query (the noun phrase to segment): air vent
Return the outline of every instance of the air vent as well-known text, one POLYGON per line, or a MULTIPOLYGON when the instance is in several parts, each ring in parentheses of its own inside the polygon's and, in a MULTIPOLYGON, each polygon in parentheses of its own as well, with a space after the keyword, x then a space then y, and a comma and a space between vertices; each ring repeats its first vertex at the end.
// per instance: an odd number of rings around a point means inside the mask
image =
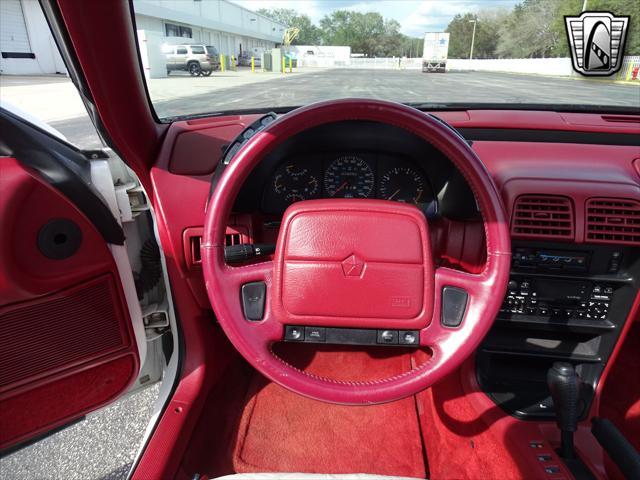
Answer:
POLYGON ((602 118, 604 121, 614 123, 633 123, 640 124, 640 116, 630 115, 603 115, 602 118))
POLYGON ((596 243, 613 243, 633 245, 640 245, 640 202, 628 199, 604 198, 592 198, 587 201, 586 208, 586 241, 596 243))
POLYGON ((227 233, 225 236, 225 245, 228 246, 237 245, 242 243, 242 237, 240 233, 227 233))
POLYGON ((570 240, 574 238, 574 219, 572 203, 570 199, 562 196, 532 195, 522 195, 516 199, 511 224, 511 231, 512 237, 521 238, 542 238, 565 239, 570 240))
MULTIPOLYGON (((183 233, 183 246, 185 259, 188 269, 197 269, 201 268, 202 261, 201 252, 201 246, 203 231, 203 227, 189 227, 183 233)), ((252 243, 248 228, 243 225, 229 225, 225 235, 225 245, 228 246, 240 244, 252 243)))

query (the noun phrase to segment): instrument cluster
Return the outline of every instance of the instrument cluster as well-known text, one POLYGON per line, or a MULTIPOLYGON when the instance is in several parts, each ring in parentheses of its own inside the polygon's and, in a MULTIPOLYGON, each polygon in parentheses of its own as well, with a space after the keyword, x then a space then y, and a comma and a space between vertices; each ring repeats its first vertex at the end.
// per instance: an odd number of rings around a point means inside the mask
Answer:
POLYGON ((275 169, 264 190, 262 205, 264 211, 270 213, 281 213, 291 204, 298 201, 322 198, 375 198, 414 204, 426 211, 435 201, 435 197, 429 181, 423 170, 417 165, 405 159, 380 154, 343 153, 337 154, 307 155, 289 158, 275 169))

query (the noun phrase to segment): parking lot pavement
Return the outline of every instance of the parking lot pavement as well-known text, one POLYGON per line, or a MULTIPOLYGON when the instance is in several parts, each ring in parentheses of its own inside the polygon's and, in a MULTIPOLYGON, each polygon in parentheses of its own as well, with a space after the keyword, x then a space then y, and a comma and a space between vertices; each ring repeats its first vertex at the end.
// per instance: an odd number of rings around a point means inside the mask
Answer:
POLYGON ((0 100, 9 102, 14 105, 46 122, 60 121, 87 115, 85 107, 75 87, 69 78, 63 75, 22 76, 6 75, 0 75, 0 100))
POLYGON ((286 75, 294 78, 317 71, 317 69, 296 69, 291 73, 283 74, 279 72, 264 72, 258 68, 252 73, 250 67, 237 67, 237 70, 214 71, 210 77, 192 77, 188 72, 176 71, 164 78, 151 79, 148 83, 151 98, 156 102, 161 102, 208 92, 221 90, 233 87, 246 87, 254 84, 283 79, 286 75))
POLYGON ((158 395, 160 383, 124 397, 105 409, 89 415, 86 419, 33 444, 19 450, 0 459, 0 478, 8 480, 32 480, 36 479, 67 480, 118 480, 125 479, 134 460, 153 410, 153 405, 158 395))
MULTIPOLYGON (((192 77, 182 72, 172 73, 168 78, 150 79, 149 88, 157 114, 161 117, 256 108, 291 107, 331 98, 359 97, 388 99, 401 102, 450 103, 496 103, 585 104, 624 106, 640 108, 640 84, 622 84, 601 80, 483 72, 454 72, 425 74, 416 70, 373 70, 302 68, 293 73, 261 72, 252 73, 245 67, 237 71, 215 72, 209 77, 192 77)), ((95 148, 101 146, 74 87, 67 77, 20 77, 0 76, 0 97, 14 103, 48 122, 82 148, 95 148)))
MULTIPOLYGON (((303 75, 277 74, 255 85, 247 84, 229 87, 215 84, 215 74, 205 79, 210 83, 200 83, 201 78, 184 77, 175 81, 183 80, 181 90, 191 93, 174 99, 152 97, 157 114, 162 117, 218 111, 257 108, 289 107, 332 98, 358 97, 363 98, 379 98, 408 103, 422 102, 439 104, 458 103, 494 103, 587 104, 640 107, 640 82, 636 85, 623 85, 608 81, 488 72, 469 72, 423 73, 417 70, 307 69, 303 75)), ((152 93, 155 89, 154 84, 166 79, 152 80, 150 82, 152 93)))

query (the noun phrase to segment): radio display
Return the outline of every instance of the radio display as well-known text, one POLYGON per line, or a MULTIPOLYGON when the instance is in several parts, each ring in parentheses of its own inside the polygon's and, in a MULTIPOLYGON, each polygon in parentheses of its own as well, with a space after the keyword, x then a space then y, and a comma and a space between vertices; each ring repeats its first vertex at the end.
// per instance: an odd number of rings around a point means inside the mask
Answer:
POLYGON ((541 263, 546 264, 571 265, 574 266, 586 266, 588 256, 585 254, 577 252, 568 252, 548 250, 537 250, 537 257, 541 263))
POLYGON ((588 293, 588 286, 586 283, 565 281, 547 280, 536 280, 536 290, 539 300, 544 301, 551 301, 554 303, 573 303, 585 299, 588 293))

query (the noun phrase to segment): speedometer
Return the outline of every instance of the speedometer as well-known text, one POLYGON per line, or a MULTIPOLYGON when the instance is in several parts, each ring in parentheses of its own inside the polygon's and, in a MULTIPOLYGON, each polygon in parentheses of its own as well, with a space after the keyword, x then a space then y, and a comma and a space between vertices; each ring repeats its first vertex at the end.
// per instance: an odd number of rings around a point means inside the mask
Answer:
POLYGON ((366 198, 370 197, 373 191, 374 183, 374 174, 369 164, 364 160, 357 156, 343 156, 334 160, 326 169, 324 179, 325 189, 329 197, 344 198, 366 198))

